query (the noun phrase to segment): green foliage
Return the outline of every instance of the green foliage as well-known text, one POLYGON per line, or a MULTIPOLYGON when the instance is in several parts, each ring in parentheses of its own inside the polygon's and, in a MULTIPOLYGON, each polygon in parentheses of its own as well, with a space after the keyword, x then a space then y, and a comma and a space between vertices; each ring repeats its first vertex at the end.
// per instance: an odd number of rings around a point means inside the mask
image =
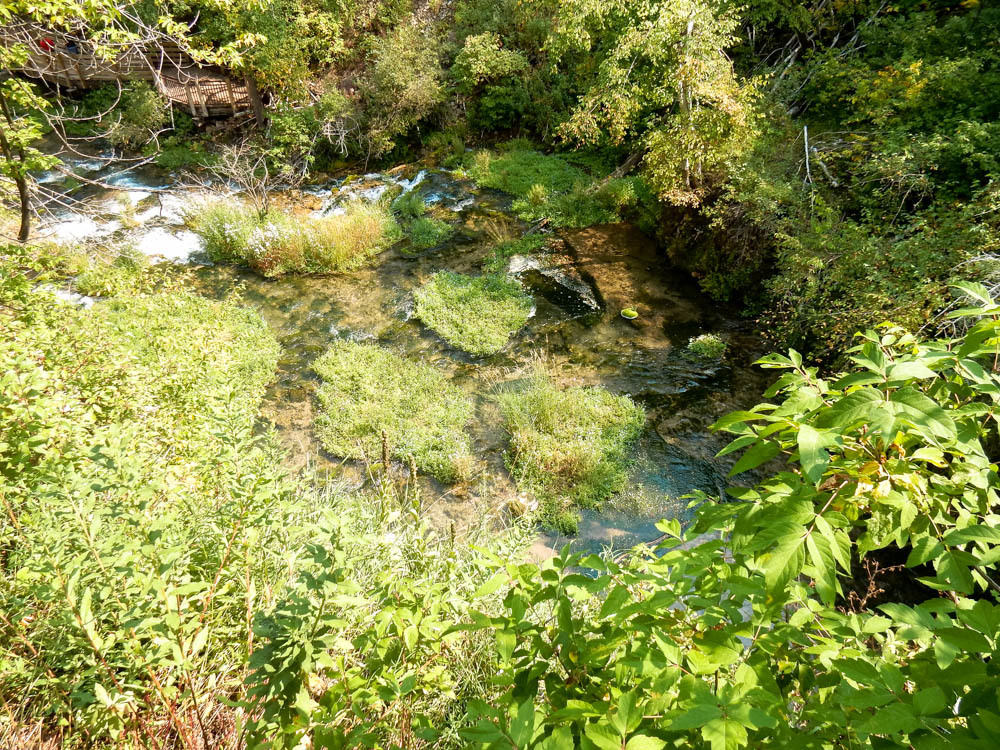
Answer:
POLYGON ((338 341, 312 367, 324 381, 317 394, 322 411, 316 422, 316 431, 325 449, 335 455, 351 458, 375 460, 382 455, 384 447, 392 457, 414 461, 416 467, 446 481, 455 481, 468 475, 472 463, 471 446, 464 428, 474 412, 470 397, 432 366, 409 361, 373 344, 338 341))
POLYGON ((169 121, 169 105, 165 98, 148 83, 139 81, 132 83, 123 93, 113 115, 114 120, 109 125, 108 136, 113 145, 134 150, 146 145, 169 121))
POLYGON ((439 59, 439 44, 430 31, 414 24, 400 26, 375 44, 373 60, 363 84, 363 92, 369 108, 368 135, 372 153, 376 155, 387 153, 395 144, 395 139, 404 135, 433 112, 444 101, 443 72, 439 59))
POLYGON ((332 747, 396 747, 415 741, 434 747, 459 748, 467 744, 457 732, 466 722, 464 707, 469 700, 490 698, 489 678, 495 663, 491 642, 478 634, 451 631, 452 624, 468 619, 472 607, 492 608, 499 596, 480 587, 492 572, 492 563, 476 549, 510 559, 518 556, 532 533, 528 526, 516 526, 500 532, 489 523, 474 523, 462 540, 447 539, 415 518, 411 496, 388 493, 364 498, 325 525, 323 544, 313 545, 290 592, 277 606, 254 619, 259 650, 253 655, 249 709, 251 747, 299 748, 305 737, 332 747))
POLYGON ((422 193, 416 190, 411 190, 404 193, 391 202, 392 211, 401 219, 406 220, 412 220, 422 216, 427 212, 427 206, 424 200, 422 193))
POLYGON ((963 339, 924 344, 896 329, 867 334, 852 352, 853 372, 824 380, 795 353, 765 357, 761 364, 786 371, 766 395, 773 402, 727 416, 716 426, 737 436, 725 452, 744 451, 733 470, 736 474, 781 457, 786 465, 751 489, 731 490, 742 502, 702 505, 686 534, 676 521, 660 525, 666 541, 621 563, 565 553, 542 569, 511 564, 495 586, 510 586, 504 598, 506 614, 477 616, 474 629, 494 633, 504 697, 469 706, 477 723, 462 734, 477 747, 563 747, 585 737, 597 747, 792 747, 796 746, 989 747, 996 740, 997 630, 1000 619, 993 562, 1000 547, 995 476, 987 445, 996 439, 997 375, 983 366, 997 355, 1000 333, 997 308, 983 287, 967 287, 977 306, 961 314, 982 317, 963 339), (899 561, 912 583, 907 588, 875 591, 852 577, 886 552, 899 561))
POLYGON ((411 247, 417 250, 426 250, 440 245, 454 234, 454 227, 443 220, 431 217, 420 217, 410 223, 407 229, 411 247))
POLYGON ((441 271, 433 276, 425 285, 415 292, 416 314, 426 324, 452 345, 476 355, 489 355, 500 351, 514 334, 526 324, 533 311, 533 299, 525 294, 518 283, 498 274, 472 277, 448 271, 441 271))
POLYGON ((188 219, 191 228, 201 239, 204 250, 215 261, 246 265, 266 276, 273 277, 289 273, 324 273, 352 271, 369 264, 376 255, 400 238, 399 228, 386 206, 359 201, 347 206, 345 213, 327 217, 304 219, 273 211, 261 220, 251 208, 232 201, 217 201, 198 208, 188 219))
POLYGON ((701 359, 718 361, 722 359, 726 352, 727 346, 726 341, 717 334, 707 333, 689 339, 686 349, 701 359))
POLYGON ((259 316, 231 301, 221 303, 178 292, 115 298, 84 311, 31 288, 23 273, 41 269, 22 252, 6 248, 0 256, 0 360, 4 374, 0 403, 0 493, 5 513, 0 528, 0 614, 0 695, 11 711, 5 734, 16 746, 30 746, 31 736, 17 731, 46 721, 48 742, 120 747, 135 737, 163 746, 165 733, 197 731, 176 721, 178 714, 219 711, 221 693, 238 694, 250 645, 246 613, 281 589, 284 577, 283 550, 298 543, 311 502, 294 498, 266 442, 252 437, 257 407, 276 366, 278 345, 259 316))
POLYGON ((529 149, 516 148, 497 155, 483 150, 475 154, 468 167, 468 175, 482 186, 497 189, 515 196, 513 210, 526 221, 546 220, 554 226, 581 227, 618 220, 618 215, 600 200, 590 177, 558 156, 548 156, 529 149))
POLYGON ((732 45, 739 18, 724 8, 698 0, 680 2, 572 0, 561 5, 549 46, 557 55, 564 51, 592 54, 598 70, 583 79, 584 92, 570 117, 560 129, 564 137, 574 142, 594 146, 632 142, 644 159, 646 177, 662 200, 679 205, 697 205, 752 143, 754 87, 737 78, 725 49, 732 45))
POLYGON ((501 393, 498 400, 510 438, 509 464, 512 472, 522 486, 534 493, 540 502, 540 514, 544 523, 566 532, 575 532, 578 521, 575 506, 593 508, 624 488, 627 477, 628 450, 639 434, 645 421, 644 410, 624 395, 615 395, 600 387, 559 389, 544 372, 538 372, 525 387, 501 393))
MULTIPOLYGON (((938 12, 909 4, 879 11, 879 7, 838 9, 837 13, 863 12, 855 49, 820 49, 787 69, 784 80, 775 82, 777 94, 809 102, 808 123, 792 122, 782 113, 789 101, 773 107, 768 130, 713 212, 718 237, 699 251, 692 265, 704 278, 703 284, 720 298, 756 283, 773 258, 773 275, 765 284, 763 325, 776 341, 787 342, 823 359, 836 359, 854 332, 890 318, 912 330, 928 324, 947 297, 947 284, 975 272, 966 262, 1000 248, 996 182, 998 145, 996 123, 1000 102, 995 84, 1000 61, 992 41, 1000 28, 1000 12, 984 6, 938 12), (804 162, 804 125, 808 125, 809 163, 804 162)), ((828 19, 810 18, 815 33, 833 39, 828 19)))
POLYGON ((162 141, 155 155, 155 161, 158 166, 167 170, 176 171, 210 166, 216 162, 216 157, 207 147, 203 141, 182 137, 169 136, 162 141))

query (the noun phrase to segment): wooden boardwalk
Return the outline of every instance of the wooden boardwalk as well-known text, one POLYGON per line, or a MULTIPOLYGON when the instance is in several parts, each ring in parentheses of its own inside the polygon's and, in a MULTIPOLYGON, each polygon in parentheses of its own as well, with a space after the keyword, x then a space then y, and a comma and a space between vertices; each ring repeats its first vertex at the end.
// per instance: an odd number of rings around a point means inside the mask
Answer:
POLYGON ((93 88, 109 82, 132 80, 147 80, 173 104, 184 109, 197 119, 232 115, 249 111, 252 106, 248 84, 226 75, 223 71, 201 65, 175 45, 160 44, 150 50, 130 48, 115 56, 113 60, 106 60, 90 51, 85 43, 63 34, 39 30, 25 31, 24 27, 17 29, 0 29, 0 45, 20 44, 28 49, 28 59, 19 72, 54 85, 70 88, 93 88))

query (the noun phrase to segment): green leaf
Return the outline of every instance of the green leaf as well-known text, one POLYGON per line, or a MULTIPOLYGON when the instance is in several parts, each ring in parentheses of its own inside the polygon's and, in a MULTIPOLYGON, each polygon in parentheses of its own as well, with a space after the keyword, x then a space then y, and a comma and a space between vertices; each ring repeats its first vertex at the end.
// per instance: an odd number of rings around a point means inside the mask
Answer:
POLYGON ((792 531, 785 534, 764 561, 765 582, 768 591, 773 593, 783 589, 785 585, 800 573, 805 557, 803 546, 805 528, 800 526, 793 526, 792 531))
POLYGON ((735 750, 746 745, 748 738, 746 728, 738 722, 720 718, 712 721, 702 727, 701 733, 703 738, 710 746, 712 750, 735 750))
POLYGON ((666 747, 666 742, 657 738, 641 734, 631 736, 626 744, 625 750, 661 750, 666 747))
POLYGON ((779 454, 780 448, 777 443, 770 441, 760 441, 756 443, 738 460, 729 473, 729 476, 734 476, 745 471, 751 470, 772 459, 779 454))
POLYGON ((677 718, 673 719, 669 727, 672 731, 678 731, 701 727, 713 720, 723 715, 720 709, 715 703, 700 703, 690 708, 677 718))
POLYGON ((914 379, 925 379, 937 377, 937 374, 923 363, 918 361, 907 361, 894 364, 889 368, 886 379, 890 382, 914 379))
POLYGON ((596 723, 589 723, 585 725, 584 732, 585 736, 601 750, 621 750, 622 742, 621 735, 608 724, 606 719, 596 723))
POLYGON ((797 435, 797 442, 799 453, 799 459, 805 475, 814 485, 818 484, 829 462, 829 453, 824 449, 828 442, 828 438, 810 426, 802 423, 799 428, 797 435))

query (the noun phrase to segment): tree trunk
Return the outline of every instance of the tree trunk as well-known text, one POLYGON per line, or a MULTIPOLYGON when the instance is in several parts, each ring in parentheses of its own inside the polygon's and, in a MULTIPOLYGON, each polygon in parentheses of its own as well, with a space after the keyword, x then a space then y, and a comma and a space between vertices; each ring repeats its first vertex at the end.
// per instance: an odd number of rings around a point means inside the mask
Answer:
POLYGON ((254 76, 249 73, 245 78, 250 101, 258 127, 264 127, 266 124, 266 115, 261 95, 254 76))
MULTIPOLYGON (((15 183, 17 189, 20 205, 20 226, 17 240, 22 244, 27 242, 30 232, 31 209, 30 194, 25 165, 25 157, 22 147, 12 147, 6 136, 4 128, 0 127, 0 153, 8 163, 11 176, 15 183)), ((0 109, 8 126, 13 131, 14 124, 7 101, 2 92, 0 92, 0 109)))

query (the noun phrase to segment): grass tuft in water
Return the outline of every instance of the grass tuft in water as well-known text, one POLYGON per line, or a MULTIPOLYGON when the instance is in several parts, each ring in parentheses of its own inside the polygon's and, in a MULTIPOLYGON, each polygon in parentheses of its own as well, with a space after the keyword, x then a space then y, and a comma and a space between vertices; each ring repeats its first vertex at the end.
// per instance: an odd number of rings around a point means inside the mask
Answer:
POLYGON ((526 388, 501 394, 498 399, 510 440, 508 463, 513 475, 524 488, 534 493, 539 501, 542 523, 565 533, 576 533, 579 521, 577 507, 593 508, 626 486, 629 448, 639 435, 645 420, 644 410, 625 395, 615 395, 600 387, 575 387, 559 389, 544 372, 537 372, 526 388))
POLYGON ((290 273, 323 273, 353 271, 369 264, 377 254, 400 238, 400 229, 390 211, 383 204, 360 201, 348 205, 344 214, 317 218, 304 218, 273 211, 262 219, 250 208, 236 201, 215 201, 204 206, 188 218, 191 228, 201 239, 204 250, 213 261, 245 265, 267 277, 275 277, 290 273))
POLYGON ((428 283, 415 292, 417 316, 451 345, 475 355, 489 355, 500 351, 512 336, 526 324, 532 313, 533 301, 516 282, 499 275, 490 275, 474 277, 448 271, 443 271, 434 275, 428 283))
POLYGON ((390 455, 403 460, 412 455, 417 468, 448 482, 466 478, 473 461, 470 440, 464 429, 474 412, 471 398, 432 366, 409 361, 375 344, 341 341, 336 343, 312 365, 324 381, 318 392, 321 413, 316 422, 317 434, 325 449, 332 454, 348 458, 377 460, 382 450, 382 432, 385 431, 390 455))

